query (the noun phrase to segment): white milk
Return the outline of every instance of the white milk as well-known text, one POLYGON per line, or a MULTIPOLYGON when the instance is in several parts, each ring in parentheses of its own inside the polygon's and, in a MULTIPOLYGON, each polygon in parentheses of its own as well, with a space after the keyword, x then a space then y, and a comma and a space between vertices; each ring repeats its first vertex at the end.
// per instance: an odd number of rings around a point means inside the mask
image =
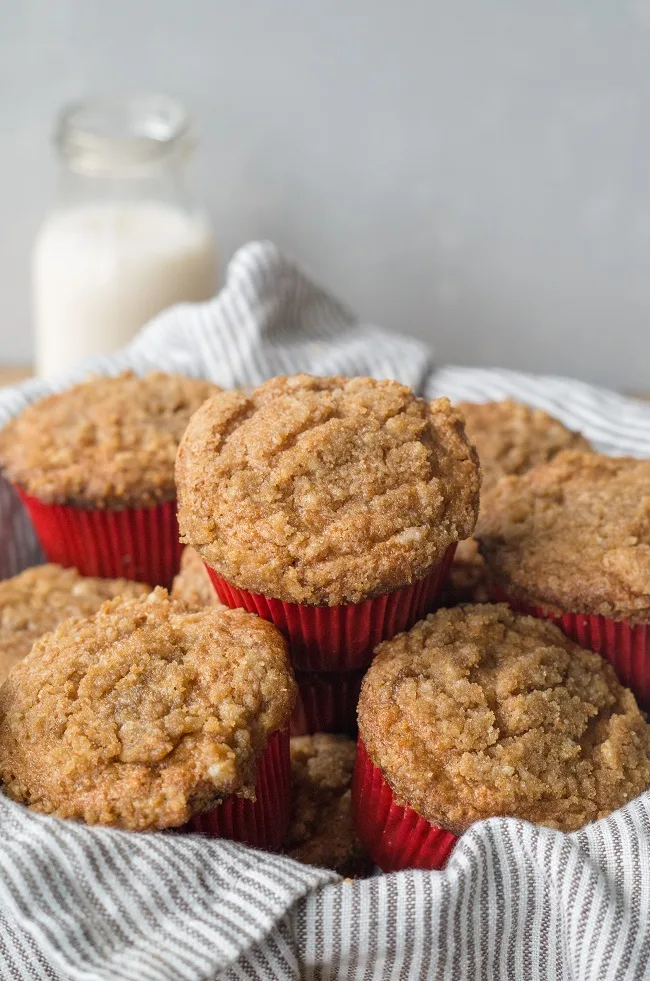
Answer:
POLYGON ((52 377, 87 356, 112 352, 131 339, 138 329, 160 311, 177 302, 206 300, 214 294, 216 283, 216 259, 213 239, 206 219, 153 200, 130 203, 113 204, 95 203, 54 212, 43 224, 36 239, 33 256, 33 279, 37 374, 52 377))

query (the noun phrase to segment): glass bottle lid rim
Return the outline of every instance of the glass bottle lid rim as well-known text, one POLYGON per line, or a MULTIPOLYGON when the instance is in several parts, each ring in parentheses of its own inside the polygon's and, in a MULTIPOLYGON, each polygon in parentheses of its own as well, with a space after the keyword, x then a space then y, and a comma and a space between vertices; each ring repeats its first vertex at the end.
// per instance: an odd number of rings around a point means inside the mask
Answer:
POLYGON ((169 162, 171 158, 187 155, 194 147, 196 138, 192 121, 186 109, 178 99, 162 94, 144 94, 123 97, 109 96, 69 104, 60 112, 55 132, 55 143, 60 154, 72 169, 88 173, 137 173, 158 163, 169 162))

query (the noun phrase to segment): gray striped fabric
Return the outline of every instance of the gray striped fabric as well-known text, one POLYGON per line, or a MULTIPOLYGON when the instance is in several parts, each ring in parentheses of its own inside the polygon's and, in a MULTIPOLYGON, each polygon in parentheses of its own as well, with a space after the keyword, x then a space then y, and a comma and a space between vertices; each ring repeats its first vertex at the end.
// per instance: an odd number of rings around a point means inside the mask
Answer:
MULTIPOLYGON (((30 813, 0 795, 0 979, 195 981, 202 979, 447 979, 601 979, 650 978, 650 792, 607 819, 570 836, 504 818, 478 824, 465 834, 443 873, 408 872, 357 882, 228 843, 174 834, 137 835, 77 825, 30 813)), ((358 374, 398 378, 424 394, 474 400, 511 396, 546 409, 583 432, 606 452, 650 456, 650 407, 577 382, 490 370, 434 369, 430 351, 417 342, 356 321, 353 314, 307 279, 269 243, 252 243, 233 258, 224 290, 208 305, 178 307, 158 317, 120 354, 87 364, 55 384, 33 381, 0 393, 0 424, 29 402, 92 371, 114 373, 128 366, 141 372, 154 367, 208 377, 224 386, 252 385, 277 373, 358 374)), ((0 576, 11 575, 40 558, 32 531, 9 487, 0 484, 0 576)))

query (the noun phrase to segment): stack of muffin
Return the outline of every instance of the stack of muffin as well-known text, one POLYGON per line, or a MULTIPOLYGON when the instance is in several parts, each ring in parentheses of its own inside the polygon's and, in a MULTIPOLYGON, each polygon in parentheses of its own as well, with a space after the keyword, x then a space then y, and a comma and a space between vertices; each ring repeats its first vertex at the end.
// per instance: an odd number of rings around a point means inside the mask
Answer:
POLYGON ((251 393, 222 391, 207 382, 159 374, 95 379, 30 406, 0 432, 0 465, 28 508, 49 564, 0 585, 0 767, 3 789, 13 799, 56 816, 140 830, 179 829, 223 836, 359 875, 368 870, 368 853, 382 869, 442 867, 463 830, 478 819, 505 814, 569 831, 602 817, 650 786, 650 729, 631 691, 650 706, 650 557, 650 462, 606 459, 551 417, 511 402, 453 407, 443 398, 429 404, 395 381, 299 376, 272 379, 251 393))
POLYGON ((237 392, 219 394, 206 402, 192 418, 179 448, 176 469, 181 534, 201 555, 222 604, 244 608, 273 622, 287 638, 300 693, 295 731, 353 731, 361 679, 378 643, 415 624, 429 609, 457 541, 471 531, 475 523, 479 484, 475 457, 463 433, 461 419, 445 399, 430 406, 399 384, 362 379, 325 379, 303 376, 270 380, 250 395, 237 392))

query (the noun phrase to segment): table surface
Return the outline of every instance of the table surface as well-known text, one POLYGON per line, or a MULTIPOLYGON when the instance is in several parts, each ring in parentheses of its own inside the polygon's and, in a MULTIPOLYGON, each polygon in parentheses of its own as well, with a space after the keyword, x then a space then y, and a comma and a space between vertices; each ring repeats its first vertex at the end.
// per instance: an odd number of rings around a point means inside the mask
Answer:
POLYGON ((0 386, 13 384, 31 376, 33 372, 31 366, 22 365, 10 366, 0 365, 0 386))

